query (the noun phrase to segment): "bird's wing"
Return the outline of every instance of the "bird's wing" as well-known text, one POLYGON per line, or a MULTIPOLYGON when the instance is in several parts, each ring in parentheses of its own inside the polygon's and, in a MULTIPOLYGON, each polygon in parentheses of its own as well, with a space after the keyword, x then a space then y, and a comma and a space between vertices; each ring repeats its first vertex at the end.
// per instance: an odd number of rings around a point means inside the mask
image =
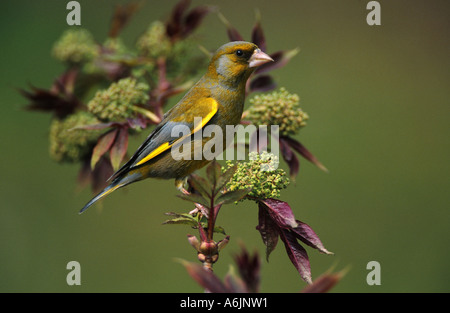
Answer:
POLYGON ((145 142, 141 145, 127 163, 122 166, 112 177, 116 177, 125 172, 135 167, 141 166, 191 135, 198 131, 206 125, 216 113, 219 105, 217 101, 210 97, 201 97, 200 99, 192 101, 186 100, 181 102, 170 110, 164 117, 164 119, 148 137, 145 142), (183 134, 179 132, 171 133, 175 126, 187 126, 190 130, 189 134, 183 134), (196 122, 195 117, 199 118, 200 123, 196 122))

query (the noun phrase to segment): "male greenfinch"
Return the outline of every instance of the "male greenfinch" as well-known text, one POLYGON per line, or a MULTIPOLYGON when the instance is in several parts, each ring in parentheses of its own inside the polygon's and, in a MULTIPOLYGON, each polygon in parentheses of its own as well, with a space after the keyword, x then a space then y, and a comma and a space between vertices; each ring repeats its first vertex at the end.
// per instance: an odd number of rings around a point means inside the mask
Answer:
MULTIPOLYGON (((182 141, 193 140, 195 133, 208 125, 217 125, 225 132, 226 125, 239 125, 243 111, 245 98, 246 83, 254 68, 268 62, 273 61, 271 57, 259 49, 255 44, 241 41, 234 41, 221 46, 215 53, 210 62, 206 73, 186 94, 177 104, 166 113, 161 121, 129 160, 112 177, 112 182, 81 209, 80 214, 98 200, 118 189, 131 183, 150 177, 169 179, 174 178, 178 188, 182 188, 184 179, 194 171, 201 168, 211 161, 204 158, 189 158, 176 160, 169 151, 182 141), (173 131, 175 126, 189 127, 190 132, 187 136, 173 131)), ((200 144, 205 145, 206 140, 202 139, 200 144)))

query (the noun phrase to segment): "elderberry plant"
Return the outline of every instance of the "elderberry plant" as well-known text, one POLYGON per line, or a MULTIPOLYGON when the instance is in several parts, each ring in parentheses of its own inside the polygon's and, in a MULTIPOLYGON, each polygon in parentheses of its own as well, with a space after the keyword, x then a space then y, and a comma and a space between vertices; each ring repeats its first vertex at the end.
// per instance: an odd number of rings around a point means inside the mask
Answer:
MULTIPOLYGON (((85 28, 66 29, 50 51, 53 57, 64 65, 65 69, 48 89, 31 86, 28 90, 19 90, 29 102, 27 109, 52 113, 49 135, 49 155, 55 162, 78 164, 80 168, 78 182, 83 185, 90 184, 95 194, 103 189, 108 179, 126 159, 129 137, 150 129, 160 122, 172 97, 189 89, 208 62, 208 54, 192 36, 208 14, 215 13, 224 24, 230 41, 245 39, 214 6, 198 6, 190 9, 190 0, 180 0, 171 11, 166 21, 157 20, 150 23, 131 47, 125 45, 120 34, 142 4, 134 3, 116 7, 106 40, 99 41, 85 28)), ((250 152, 249 161, 227 162, 221 166, 216 160, 206 167, 206 178, 193 173, 188 179, 189 188, 178 197, 194 204, 194 209, 184 213, 169 212, 166 224, 186 224, 198 230, 199 237, 189 234, 188 239, 202 265, 185 261, 181 261, 193 279, 210 292, 258 292, 260 280, 260 259, 258 253, 251 254, 244 248, 234 257, 239 271, 230 270, 222 282, 213 272, 213 265, 219 260, 219 253, 230 240, 223 227, 217 225, 218 214, 224 205, 238 205, 244 201, 254 202, 258 210, 257 227, 266 248, 266 260, 277 246, 280 238, 290 260, 308 286, 302 292, 325 292, 340 280, 343 274, 325 274, 313 281, 309 260, 304 244, 325 254, 331 254, 310 226, 296 218, 290 205, 280 199, 282 192, 299 173, 299 161, 297 153, 323 170, 327 171, 320 161, 295 138, 306 124, 310 116, 301 109, 299 96, 278 87, 270 72, 287 64, 300 50, 292 49, 268 53, 274 61, 258 67, 247 81, 248 109, 244 112, 241 124, 278 125, 280 130, 279 144, 282 158, 289 168, 289 175, 278 167, 278 157, 267 151, 250 152), (217 241, 213 236, 217 233, 224 235, 223 239, 217 241)), ((251 33, 251 40, 266 52, 268 48, 259 13, 251 33)))

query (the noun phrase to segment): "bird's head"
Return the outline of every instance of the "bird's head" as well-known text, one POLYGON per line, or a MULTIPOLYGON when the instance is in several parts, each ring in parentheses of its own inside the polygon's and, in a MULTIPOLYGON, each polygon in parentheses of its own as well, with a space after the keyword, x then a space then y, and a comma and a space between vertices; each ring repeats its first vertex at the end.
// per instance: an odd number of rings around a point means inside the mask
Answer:
POLYGON ((231 86, 236 86, 242 83, 245 85, 245 83, 250 75, 256 67, 274 60, 270 56, 260 50, 257 45, 249 42, 240 41, 236 41, 225 44, 217 50, 212 59, 209 66, 208 71, 213 76, 217 75, 220 82, 224 83, 231 86))

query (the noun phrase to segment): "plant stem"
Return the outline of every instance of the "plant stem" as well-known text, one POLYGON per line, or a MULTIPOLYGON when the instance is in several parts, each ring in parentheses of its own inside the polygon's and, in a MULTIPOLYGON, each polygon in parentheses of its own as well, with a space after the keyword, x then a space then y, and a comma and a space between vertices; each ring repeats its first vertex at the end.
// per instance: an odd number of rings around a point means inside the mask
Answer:
POLYGON ((208 239, 209 241, 213 241, 213 235, 215 219, 214 204, 214 196, 213 194, 210 200, 210 204, 208 220, 208 239))

